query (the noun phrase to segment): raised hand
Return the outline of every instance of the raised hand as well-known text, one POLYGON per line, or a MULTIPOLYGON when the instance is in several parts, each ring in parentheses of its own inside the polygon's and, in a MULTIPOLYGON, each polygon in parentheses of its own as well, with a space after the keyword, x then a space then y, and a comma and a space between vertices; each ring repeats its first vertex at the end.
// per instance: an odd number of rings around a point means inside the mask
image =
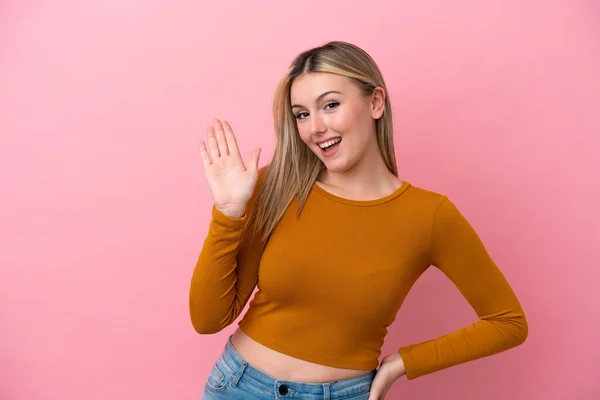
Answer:
POLYGON ((251 153, 247 166, 242 159, 233 130, 227 122, 214 119, 212 126, 207 127, 207 143, 201 140, 200 147, 201 158, 203 162, 205 177, 215 205, 220 212, 232 218, 239 218, 244 215, 247 202, 252 195, 258 178, 258 165, 261 149, 256 147, 251 153))

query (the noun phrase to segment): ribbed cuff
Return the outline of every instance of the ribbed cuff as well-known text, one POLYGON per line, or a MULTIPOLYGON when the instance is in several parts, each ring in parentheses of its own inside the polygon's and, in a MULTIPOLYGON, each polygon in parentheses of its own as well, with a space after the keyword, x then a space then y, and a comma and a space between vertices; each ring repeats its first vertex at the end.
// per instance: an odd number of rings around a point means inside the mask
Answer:
POLYGON ((212 210, 212 217, 213 221, 219 225, 234 229, 242 228, 246 224, 247 216, 245 215, 240 218, 232 218, 226 215, 221 212, 213 205, 212 210))
POLYGON ((405 369, 405 374, 408 381, 417 377, 418 377, 417 373, 414 369, 414 362, 410 355, 410 351, 409 346, 398 349, 398 351, 403 361, 405 369))

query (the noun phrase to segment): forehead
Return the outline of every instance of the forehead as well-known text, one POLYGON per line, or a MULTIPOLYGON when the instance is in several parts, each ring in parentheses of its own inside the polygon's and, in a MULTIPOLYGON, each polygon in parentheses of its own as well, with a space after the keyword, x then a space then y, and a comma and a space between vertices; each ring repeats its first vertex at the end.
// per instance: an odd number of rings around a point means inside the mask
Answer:
POLYGON ((304 74, 294 79, 291 86, 290 95, 292 103, 305 102, 312 102, 321 94, 328 91, 335 90, 346 94, 353 90, 354 84, 347 78, 343 76, 331 73, 316 72, 304 74))

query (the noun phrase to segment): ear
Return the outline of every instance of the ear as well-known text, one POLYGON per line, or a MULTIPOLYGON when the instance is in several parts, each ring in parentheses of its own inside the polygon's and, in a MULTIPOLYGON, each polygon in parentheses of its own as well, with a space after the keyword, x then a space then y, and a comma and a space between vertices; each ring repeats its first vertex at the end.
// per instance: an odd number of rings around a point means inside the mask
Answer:
POLYGON ((381 87, 376 87, 371 95, 371 100, 370 102, 372 118, 377 120, 381 118, 385 110, 386 100, 385 102, 386 97, 385 90, 381 87))

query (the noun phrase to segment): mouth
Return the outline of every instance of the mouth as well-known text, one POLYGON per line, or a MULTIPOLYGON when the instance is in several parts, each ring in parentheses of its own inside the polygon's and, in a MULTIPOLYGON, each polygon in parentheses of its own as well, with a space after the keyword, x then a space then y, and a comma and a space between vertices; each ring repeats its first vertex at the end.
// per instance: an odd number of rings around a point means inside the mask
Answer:
POLYGON ((319 143, 318 144, 318 145, 322 152, 324 156, 330 156, 334 155, 337 151, 342 140, 342 138, 340 137, 336 137, 325 142, 319 143))

